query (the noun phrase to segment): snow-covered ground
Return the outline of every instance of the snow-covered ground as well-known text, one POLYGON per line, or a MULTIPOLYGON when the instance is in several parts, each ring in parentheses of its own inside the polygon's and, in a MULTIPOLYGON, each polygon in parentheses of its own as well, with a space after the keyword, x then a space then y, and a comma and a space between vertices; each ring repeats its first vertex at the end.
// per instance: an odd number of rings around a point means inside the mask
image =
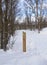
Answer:
POLYGON ((9 50, 5 52, 3 50, 0 50, 0 65, 47 65, 47 28, 44 28, 42 31, 40 31, 40 33, 38 33, 38 31, 36 30, 34 31, 33 30, 31 31, 31 30, 17 30, 17 31, 15 31, 15 34, 13 35, 13 37, 11 36, 11 38, 9 42, 10 44, 7 45, 9 46, 9 50), (26 32, 26 52, 23 52, 23 43, 22 43, 24 41, 22 40, 23 39, 22 36, 24 35, 22 33, 23 33, 23 31, 25 31, 26 32), (10 42, 11 42, 11 43, 10 42), (11 44, 11 45, 10 44, 11 44))

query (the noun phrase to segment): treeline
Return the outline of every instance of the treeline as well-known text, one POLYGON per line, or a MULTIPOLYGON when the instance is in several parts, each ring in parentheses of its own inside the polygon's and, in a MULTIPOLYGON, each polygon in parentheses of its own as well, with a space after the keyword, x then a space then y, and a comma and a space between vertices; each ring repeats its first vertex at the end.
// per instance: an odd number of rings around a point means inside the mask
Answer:
POLYGON ((23 29, 32 29, 30 30, 34 29, 32 30, 38 29, 38 31, 39 31, 44 28, 47 27, 47 18, 42 18, 41 22, 40 20, 40 16, 38 19, 38 20, 37 24, 36 21, 29 20, 29 17, 27 21, 27 18, 24 19, 22 23, 18 23, 18 20, 17 23, 16 22, 14 26, 16 30, 23 29))

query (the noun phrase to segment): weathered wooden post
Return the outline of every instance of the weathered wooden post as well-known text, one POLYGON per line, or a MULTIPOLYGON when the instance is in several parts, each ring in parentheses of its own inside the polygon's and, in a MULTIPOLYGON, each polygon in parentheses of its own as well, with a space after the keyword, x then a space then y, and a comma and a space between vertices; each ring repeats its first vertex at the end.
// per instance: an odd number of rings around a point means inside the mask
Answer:
POLYGON ((23 52, 26 52, 26 32, 23 32, 23 52))

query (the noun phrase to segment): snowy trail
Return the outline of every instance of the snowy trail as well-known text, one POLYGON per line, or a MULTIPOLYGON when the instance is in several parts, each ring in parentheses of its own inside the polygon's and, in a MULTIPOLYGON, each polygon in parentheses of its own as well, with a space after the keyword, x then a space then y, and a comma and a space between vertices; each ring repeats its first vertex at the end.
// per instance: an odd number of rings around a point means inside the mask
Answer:
POLYGON ((0 65, 47 65, 47 27, 46 30, 44 30, 39 33, 38 32, 38 31, 22 30, 20 30, 16 31, 13 37, 14 44, 12 49, 11 49, 6 52, 5 52, 1 50, 0 51, 0 65), (26 33, 26 52, 25 53, 23 52, 22 43, 22 34, 23 36, 22 32, 25 31, 26 33))
POLYGON ((47 65, 47 61, 39 55, 31 55, 26 53, 25 55, 25 53, 23 54, 24 53, 16 55, 16 53, 10 53, 12 54, 7 53, 7 59, 5 54, 5 58, 4 61, 5 59, 4 63, 0 64, 3 65, 27 65, 25 64, 30 65, 47 65))

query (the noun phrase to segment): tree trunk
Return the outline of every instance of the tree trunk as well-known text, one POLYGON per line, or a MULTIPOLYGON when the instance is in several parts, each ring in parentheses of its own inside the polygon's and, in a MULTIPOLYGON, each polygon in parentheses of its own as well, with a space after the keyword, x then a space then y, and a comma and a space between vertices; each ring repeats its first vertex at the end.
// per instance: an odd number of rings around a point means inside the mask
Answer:
POLYGON ((36 0, 36 13, 35 11, 36 15, 36 20, 35 23, 36 21, 35 25, 35 29, 38 21, 38 0, 36 0))
POLYGON ((8 42, 8 21, 7 16, 8 6, 8 2, 9 1, 5 0, 6 7, 5 16, 5 32, 4 37, 5 35, 4 44, 3 46, 5 47, 3 47, 5 52, 6 50, 6 46, 8 42))
POLYGON ((0 0, 0 18, 1 30, 1 49, 3 49, 3 20, 1 19, 3 19, 2 15, 3 17, 2 8, 2 1, 0 0))

